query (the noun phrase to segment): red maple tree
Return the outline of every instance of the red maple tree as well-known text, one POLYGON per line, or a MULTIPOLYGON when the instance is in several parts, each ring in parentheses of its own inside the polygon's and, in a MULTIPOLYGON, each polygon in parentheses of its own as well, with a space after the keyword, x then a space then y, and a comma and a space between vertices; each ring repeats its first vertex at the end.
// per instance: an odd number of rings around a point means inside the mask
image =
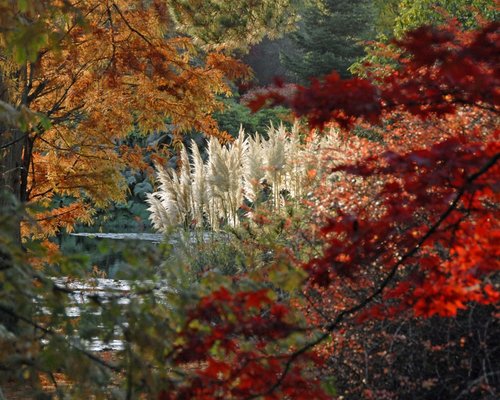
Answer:
MULTIPOLYGON (((357 78, 342 80, 335 72, 321 80, 314 79, 308 87, 297 86, 293 97, 285 97, 279 87, 258 95, 249 104, 254 110, 268 103, 289 105, 298 117, 306 117, 312 129, 335 123, 346 131, 360 124, 383 124, 381 144, 364 141, 364 150, 356 155, 353 162, 331 168, 341 178, 328 188, 326 181, 315 199, 324 206, 318 218, 321 223, 319 237, 323 244, 321 255, 301 265, 307 276, 302 290, 310 301, 306 308, 309 327, 289 318, 290 309, 269 297, 269 290, 233 292, 223 288, 202 299, 191 311, 189 323, 181 333, 182 341, 172 357, 176 363, 194 363, 199 366, 193 376, 176 390, 162 392, 160 399, 189 398, 211 399, 224 398, 329 398, 320 385, 319 374, 311 371, 309 362, 322 363, 313 350, 332 336, 336 347, 345 332, 382 321, 392 321, 402 318, 452 317, 475 304, 497 305, 500 297, 495 277, 499 271, 500 233, 498 220, 500 144, 498 140, 499 72, 499 23, 490 23, 475 31, 460 32, 454 27, 421 27, 395 43, 401 51, 393 71, 374 80, 357 78), (306 342, 284 350, 277 343, 297 333, 305 334, 306 342), (215 345, 223 358, 211 356, 215 345)), ((350 347, 354 351, 359 334, 350 347)), ((362 395, 368 398, 374 393, 367 391, 362 395)), ((424 383, 431 388, 432 380, 424 383)))

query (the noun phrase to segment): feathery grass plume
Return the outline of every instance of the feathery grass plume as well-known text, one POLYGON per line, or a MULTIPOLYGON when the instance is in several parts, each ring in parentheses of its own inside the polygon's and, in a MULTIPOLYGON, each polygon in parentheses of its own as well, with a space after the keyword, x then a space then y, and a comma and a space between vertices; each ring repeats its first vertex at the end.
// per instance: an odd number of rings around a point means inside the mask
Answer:
MULTIPOLYGON (((174 171, 168 171, 158 164, 155 164, 159 186, 158 191, 153 193, 152 196, 159 200, 165 212, 160 213, 155 216, 151 215, 150 219, 154 224, 153 219, 154 218, 163 220, 163 226, 172 226, 182 223, 186 224, 190 210, 189 201, 189 188, 184 188, 181 180, 181 176, 174 171)), ((148 198, 150 206, 152 200, 148 198)))
POLYGON ((192 189, 190 168, 190 164, 186 148, 183 144, 180 151, 181 168, 179 172, 178 181, 179 189, 177 194, 178 196, 177 198, 179 210, 186 226, 189 226, 191 223, 193 215, 192 202, 192 189))
POLYGON ((220 167, 220 157, 221 159, 220 150, 220 146, 215 138, 211 137, 208 141, 207 146, 207 162, 205 166, 205 170, 207 186, 208 202, 208 206, 207 210, 208 214, 208 220, 209 224, 213 230, 217 230, 220 228, 219 217, 219 212, 221 199, 219 197, 219 193, 217 193, 217 187, 216 180, 221 180, 221 183, 224 183, 221 174, 217 171, 221 169, 220 167))
POLYGON ((302 150, 303 146, 301 145, 299 136, 292 130, 285 143, 285 156, 287 161, 285 166, 284 187, 288 195, 293 198, 299 198, 302 194, 303 177, 305 168, 305 159, 302 150))
POLYGON ((277 211, 281 208, 282 200, 280 193, 284 187, 284 170, 286 163, 285 143, 286 139, 286 130, 282 123, 277 129, 271 124, 268 133, 268 140, 264 142, 263 152, 265 171, 265 178, 272 188, 272 209, 277 211))
POLYGON ((225 157, 229 172, 229 189, 226 195, 227 207, 229 211, 228 216, 228 224, 234 227, 239 224, 238 211, 243 201, 243 167, 246 149, 246 142, 244 138, 245 134, 241 127, 238 138, 230 147, 225 147, 225 157))
MULTIPOLYGON (((157 172, 157 180, 159 183, 158 191, 152 194, 155 198, 159 198, 160 202, 166 213, 167 218, 164 218, 164 225, 177 225, 180 219, 180 212, 177 201, 177 193, 176 176, 173 170, 171 175, 167 170, 158 164, 154 164, 157 172)), ((163 213, 160 217, 162 218, 163 213)))
POLYGON ((191 161, 191 174, 192 196, 192 202, 191 207, 194 219, 194 222, 197 227, 203 227, 204 225, 205 213, 208 206, 208 189, 206 179, 206 168, 200 153, 198 146, 193 139, 191 142, 191 154, 192 152, 191 161))
POLYGON ((236 151, 237 159, 242 163, 245 157, 247 150, 247 145, 246 134, 244 130, 242 125, 240 125, 240 127, 237 140, 234 141, 231 147, 235 149, 236 151))
MULTIPOLYGON (((185 146, 180 150, 181 166, 178 172, 167 170, 156 164, 158 186, 158 191, 148 197, 150 217, 155 229, 165 232, 169 227, 183 223, 185 227, 194 226, 202 229, 207 225, 213 230, 218 231, 226 225, 234 227, 238 226, 242 217, 238 212, 245 198, 256 208, 266 208, 277 213, 284 209, 285 200, 299 201, 308 191, 320 167, 321 160, 317 156, 319 148, 330 141, 300 143, 298 124, 293 127, 289 135, 282 124, 276 129, 271 123, 266 140, 258 134, 247 138, 242 128, 237 140, 230 144, 223 146, 214 138, 209 139, 207 145, 207 161, 203 162, 198 146, 192 141, 190 159, 185 146)), ((336 143, 339 139, 329 139, 336 143)))
POLYGON ((150 212, 149 218, 155 230, 161 232, 166 232, 170 226, 174 225, 167 211, 158 198, 156 193, 146 193, 147 198, 146 201, 151 206, 146 209, 150 212))
POLYGON ((262 189, 262 181, 265 176, 263 148, 263 143, 262 138, 259 134, 255 134, 247 139, 246 155, 244 159, 243 173, 244 185, 244 195, 247 200, 254 204, 264 199, 259 199, 262 189))
POLYGON ((242 179, 242 166, 244 146, 244 134, 233 143, 232 145, 221 146, 216 139, 210 139, 208 146, 207 177, 209 198, 209 217, 213 229, 218 230, 221 220, 232 226, 238 225, 239 221, 237 212, 243 200, 242 179))

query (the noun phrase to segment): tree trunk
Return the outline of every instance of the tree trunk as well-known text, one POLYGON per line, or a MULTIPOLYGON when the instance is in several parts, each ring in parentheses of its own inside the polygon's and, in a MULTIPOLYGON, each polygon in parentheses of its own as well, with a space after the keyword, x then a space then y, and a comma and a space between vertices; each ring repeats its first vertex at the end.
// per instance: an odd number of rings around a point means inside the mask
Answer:
MULTIPOLYGON (((8 125, 7 121, 0 121, 0 227, 2 235, 5 236, 4 248, 0 249, 0 270, 4 270, 7 275, 14 267, 15 261, 12 254, 22 246, 21 239, 21 223, 22 215, 19 206, 23 200, 22 189, 22 178, 27 174, 23 170, 23 150, 27 138, 23 131, 8 125)), ((19 334, 19 325, 17 320, 5 312, 0 312, 0 324, 15 334, 19 334)), ((8 104, 14 104, 3 72, 0 68, 0 99, 8 104)), ((0 293, 4 290, 2 281, 0 283, 0 293)), ((7 377, 11 375, 4 371, 0 373, 7 377)))
MULTIPOLYGON (((27 137, 23 131, 14 127, 8 126, 5 121, 0 121, 0 211, 5 215, 10 215, 18 219, 18 223, 13 224, 15 231, 11 233, 19 244, 21 240, 20 233, 20 214, 16 212, 18 205, 22 202, 26 201, 26 197, 22 192, 22 187, 26 192, 26 186, 23 182, 27 177, 27 171, 24 171, 23 164, 24 147, 28 142, 27 137)), ((14 103, 9 90, 3 71, 0 70, 0 100, 10 104, 14 103)))

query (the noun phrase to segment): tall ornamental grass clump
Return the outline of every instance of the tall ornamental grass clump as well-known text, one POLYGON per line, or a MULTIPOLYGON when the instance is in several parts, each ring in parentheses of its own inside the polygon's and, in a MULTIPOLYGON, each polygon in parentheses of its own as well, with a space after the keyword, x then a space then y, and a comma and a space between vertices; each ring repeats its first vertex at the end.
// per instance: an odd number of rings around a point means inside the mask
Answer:
POLYGON ((225 227, 238 227, 244 219, 252 219, 255 210, 267 210, 275 214, 285 212, 287 206, 297 204, 310 189, 315 180, 319 161, 317 156, 317 149, 324 144, 317 141, 300 142, 297 124, 288 133, 283 124, 276 128, 271 125, 265 135, 248 135, 241 129, 238 137, 234 142, 223 146, 214 138, 210 138, 207 144, 205 162, 196 143, 192 140, 190 148, 190 157, 187 149, 183 146, 180 152, 181 165, 177 171, 156 164, 158 186, 158 190, 148 196, 150 219, 155 229, 161 232, 165 232, 176 226, 214 230, 219 230, 225 227))

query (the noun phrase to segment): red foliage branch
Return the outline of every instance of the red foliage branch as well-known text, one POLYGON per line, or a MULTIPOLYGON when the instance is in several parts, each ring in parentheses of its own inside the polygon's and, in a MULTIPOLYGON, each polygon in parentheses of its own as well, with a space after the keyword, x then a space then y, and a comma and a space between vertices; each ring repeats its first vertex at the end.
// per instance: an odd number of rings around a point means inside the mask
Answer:
MULTIPOLYGON (((189 312, 185 327, 179 334, 179 343, 168 357, 173 359, 175 365, 192 365, 195 372, 174 390, 162 392, 158 398, 162 400, 181 399, 244 399, 258 397, 263 399, 276 400, 283 398, 306 399, 312 396, 317 399, 327 399, 316 380, 312 377, 306 378, 304 373, 307 363, 297 364, 287 371, 286 378, 282 380, 279 390, 274 390, 265 395, 261 395, 268 389, 268 378, 282 374, 287 358, 288 345, 280 351, 280 341, 301 330, 295 323, 287 320, 289 312, 288 308, 274 301, 270 296, 270 290, 264 289, 233 293, 223 287, 204 297, 189 312)), ((309 360, 314 355, 308 355, 309 360)))
POLYGON ((465 104, 487 107, 489 110, 498 112, 500 73, 498 69, 500 62, 500 23, 492 22, 477 31, 460 32, 453 26, 439 28, 424 26, 407 34, 404 39, 394 42, 403 52, 397 61, 399 65, 395 71, 381 80, 378 85, 366 79, 358 78, 342 80, 336 71, 321 79, 313 78, 309 87, 297 85, 295 95, 291 99, 284 96, 279 89, 271 89, 254 97, 248 104, 251 109, 256 111, 270 102, 274 105, 284 104, 290 107, 298 117, 304 116, 308 118, 311 128, 321 128, 326 124, 334 121, 344 128, 350 127, 360 118, 372 122, 379 122, 384 112, 391 111, 399 107, 413 114, 426 118, 432 115, 454 114, 458 106, 465 104))
MULTIPOLYGON (((317 375, 309 378, 306 360, 313 360, 311 350, 346 323, 358 324, 366 320, 391 319, 410 314, 417 317, 452 316, 472 303, 496 304, 500 295, 494 284, 494 275, 499 272, 500 240, 498 205, 500 143, 498 139, 500 131, 484 124, 466 134, 452 126, 445 137, 436 141, 433 136, 426 148, 408 146, 406 151, 388 151, 334 169, 348 179, 339 183, 339 198, 320 234, 324 242, 323 255, 303 265, 307 275, 304 291, 320 293, 320 301, 328 294, 336 303, 322 315, 326 322, 316 327, 320 334, 301 347, 293 349, 278 344, 299 329, 285 306, 276 304, 267 290, 234 293, 221 289, 202 299, 189 315, 188 322, 180 335, 181 341, 170 356, 178 364, 193 363, 197 366, 195 374, 174 391, 161 394, 160 399, 198 398, 203 399, 230 398, 327 398, 319 387, 317 375), (369 201, 360 201, 357 181, 371 183, 369 201), (224 357, 212 355, 216 347, 224 357)), ((334 73, 321 80, 315 78, 309 87, 298 86, 291 99, 279 87, 256 96, 250 104, 255 110, 270 101, 275 104, 288 104, 298 116, 306 116, 312 128, 335 122, 345 129, 351 127, 360 119, 374 123, 388 117, 397 118, 405 114, 415 115, 435 125, 442 123, 444 115, 462 115, 464 110, 481 109, 497 116, 499 103, 499 23, 491 23, 476 31, 459 32, 453 27, 421 27, 396 43, 403 52, 398 61, 400 66, 376 84, 361 78, 342 80, 334 73)))
MULTIPOLYGON (((394 289, 388 290, 399 272, 405 265, 417 262, 427 261, 428 256, 419 255, 424 248, 431 249, 439 239, 449 239, 450 230, 446 223, 458 210, 461 203, 467 203, 467 198, 470 194, 490 185, 492 180, 498 183, 498 160, 500 159, 499 142, 495 146, 496 153, 491 154, 491 148, 487 151, 491 157, 485 163, 481 153, 473 163, 481 165, 473 174, 464 176, 462 184, 446 202, 441 205, 441 214, 436 214, 432 225, 418 228, 423 229, 421 236, 417 238, 410 232, 404 237, 386 239, 398 243, 399 257, 383 248, 385 240, 384 234, 394 235, 388 232, 391 228, 379 231, 376 235, 379 240, 373 240, 373 232, 382 227, 369 225, 369 221, 362 221, 347 215, 334 219, 324 228, 324 233, 346 233, 341 237, 349 243, 342 243, 334 239, 330 240, 322 258, 313 260, 305 266, 310 275, 309 285, 328 287, 345 285, 346 274, 350 274, 350 278, 362 280, 362 274, 348 271, 353 268, 359 271, 363 265, 370 267, 382 257, 387 264, 385 277, 371 288, 371 292, 355 304, 342 310, 323 327, 323 333, 305 346, 290 354, 283 372, 265 393, 270 393, 281 385, 289 369, 296 360, 327 339, 348 318, 363 312, 357 319, 358 323, 367 318, 395 317, 395 312, 401 312, 409 306, 413 307, 417 315, 429 316, 436 314, 447 316, 455 315, 458 308, 463 308, 466 301, 475 301, 484 304, 499 302, 500 296, 493 288, 491 284, 481 285, 480 278, 499 269, 498 223, 488 215, 479 222, 489 222, 480 229, 490 229, 492 224, 496 224, 496 230, 488 231, 489 237, 484 237, 495 246, 484 248, 486 254, 480 254, 478 259, 482 262, 473 265, 461 263, 462 259, 455 260, 455 268, 446 268, 442 272, 439 262, 444 261, 436 257, 435 262, 422 268, 422 280, 415 275, 410 275, 410 280, 398 283, 394 289), (378 305, 370 306, 374 301, 385 293, 384 300, 398 298, 401 302, 386 309, 378 305), (341 259, 350 261, 339 262, 338 255, 342 255, 341 259), (410 290, 410 284, 414 284, 418 287, 410 290), (351 243, 348 238, 354 239, 351 243), (433 289, 427 290, 430 285, 433 289)), ((375 173, 360 166, 355 167, 343 166, 341 170, 351 169, 352 173, 356 173, 368 174, 375 173)), ((399 224, 401 212, 397 211, 393 216, 399 224)), ((449 143, 436 146, 442 150, 448 149, 449 143)), ((395 172, 389 167, 385 167, 386 172, 395 172)), ((470 223, 464 229, 472 227, 470 223)), ((384 223, 391 225, 386 219, 384 223)), ((412 163, 410 156, 408 163, 412 163)))
MULTIPOLYGON (((498 196, 491 189, 498 184, 499 168, 497 164, 500 154, 500 144, 497 140, 485 144, 474 142, 465 144, 452 139, 433 145, 429 150, 421 150, 401 155, 390 152, 365 160, 362 164, 338 167, 337 169, 359 176, 384 176, 385 183, 379 193, 384 202, 380 215, 374 216, 370 208, 349 213, 339 209, 336 216, 323 228, 322 233, 327 239, 327 245, 321 258, 313 260, 305 266, 309 273, 311 285, 325 288, 335 284, 341 278, 356 280, 360 289, 367 285, 363 277, 370 270, 390 271, 382 283, 367 299, 372 300, 384 290, 400 268, 410 271, 409 277, 385 295, 385 300, 393 300, 382 315, 388 317, 412 307, 417 316, 451 316, 468 301, 484 303, 497 302, 500 297, 490 284, 482 282, 484 277, 498 270, 499 240, 498 212, 492 204, 498 204, 498 196)), ((369 310, 375 316, 381 317, 381 306, 369 310)), ((492 136, 498 136, 498 129, 492 136)))

